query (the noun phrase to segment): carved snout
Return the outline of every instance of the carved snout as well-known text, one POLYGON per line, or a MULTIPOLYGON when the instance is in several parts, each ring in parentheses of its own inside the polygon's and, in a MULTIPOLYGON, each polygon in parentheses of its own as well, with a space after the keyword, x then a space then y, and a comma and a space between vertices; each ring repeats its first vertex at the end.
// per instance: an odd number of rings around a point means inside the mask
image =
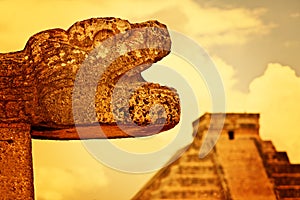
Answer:
MULTIPOLYGON (((27 101, 26 120, 34 127, 39 127, 44 130, 51 129, 66 129, 74 127, 75 123, 83 126, 101 123, 110 126, 134 124, 139 126, 164 124, 164 130, 174 127, 180 121, 180 106, 179 97, 175 90, 156 84, 147 83, 141 76, 141 72, 149 67, 155 62, 161 59, 170 53, 171 41, 166 26, 156 21, 150 21, 138 24, 131 24, 125 20, 110 18, 98 18, 77 22, 66 31, 59 29, 55 29, 41 32, 30 38, 24 50, 20 53, 24 54, 20 62, 26 63, 30 84, 32 98, 27 101), (133 90, 129 85, 139 86, 133 90), (74 109, 74 105, 78 105, 79 109, 74 109), (111 97, 118 97, 117 101, 111 97), (123 97, 124 91, 127 96, 123 97)), ((26 117, 20 115, 18 119, 22 120, 26 117)), ((25 88, 24 80, 20 90, 25 88)), ((21 59, 12 56, 12 60, 21 59)))

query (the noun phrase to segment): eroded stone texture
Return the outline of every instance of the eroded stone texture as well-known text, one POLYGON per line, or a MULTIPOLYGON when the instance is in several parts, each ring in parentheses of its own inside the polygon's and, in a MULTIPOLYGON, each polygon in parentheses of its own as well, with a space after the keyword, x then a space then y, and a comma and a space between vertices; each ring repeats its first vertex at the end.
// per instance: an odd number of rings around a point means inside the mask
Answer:
POLYGON ((227 113, 226 116, 224 126, 217 143, 209 154, 204 158, 199 158, 199 150, 205 141, 204 139, 207 134, 215 134, 207 130, 216 124, 211 124, 212 115, 219 116, 224 115, 224 113, 205 113, 199 120, 194 123, 195 138, 193 142, 177 161, 161 169, 132 199, 136 200, 145 199, 186 199, 221 200, 241 200, 245 199, 254 200, 277 200, 272 183, 267 174, 263 158, 260 154, 256 144, 262 142, 259 136, 259 114, 245 113, 227 113), (230 137, 229 132, 233 132, 234 138, 230 137))
MULTIPOLYGON (((180 115, 179 97, 175 90, 155 84, 146 83, 140 73, 165 56, 170 52, 171 41, 166 26, 156 21, 150 21, 136 24, 132 24, 125 20, 113 18, 94 18, 76 23, 67 30, 55 29, 40 32, 30 38, 23 51, 12 53, 0 54, 0 122, 7 123, 25 122, 36 127, 61 128, 68 128, 74 125, 72 103, 87 105, 89 99, 95 99, 95 104, 91 104, 88 108, 78 109, 76 124, 88 125, 97 122, 105 124, 114 124, 118 121, 125 124, 130 120, 139 125, 164 122, 170 128, 174 127, 179 121, 180 115), (117 83, 119 87, 123 87, 126 93, 131 92, 130 99, 123 99, 122 108, 117 104, 112 109, 111 98, 117 83), (150 107, 159 102, 166 111, 163 115, 161 110, 150 120, 150 107), (81 91, 72 97, 75 79, 81 91), (130 108, 129 118, 121 118, 125 115, 122 110, 130 108), (129 84, 138 86, 136 91, 130 91, 129 84), (92 87, 96 90, 96 94, 90 93, 92 87), (114 108, 116 117, 113 116, 112 110, 114 108), (79 68, 82 73, 78 76, 79 68), (118 82, 122 76, 122 83, 118 82), (144 96, 138 96, 142 92, 144 96)), ((122 96, 120 93, 114 96, 122 96)))
POLYGON ((32 159, 31 151, 31 147, 30 126, 25 124, 12 124, 4 126, 0 124, 0 199, 34 199, 33 184, 32 159))
MULTIPOLYGON (((29 39, 23 51, 0 54, 0 199, 34 199, 31 148, 31 135, 37 138, 50 139, 76 139, 129 137, 115 123, 128 124, 130 120, 139 125, 162 124, 162 131, 172 128, 179 122, 180 114, 179 97, 175 90, 155 84, 145 82, 140 73, 165 56, 170 52, 171 41, 166 26, 156 21, 152 21, 136 24, 132 24, 125 20, 113 18, 94 18, 76 23, 67 30, 55 29, 44 31, 36 34, 29 39), (84 107, 75 119, 75 123, 82 125, 90 125, 96 122, 103 124, 109 135, 94 135, 92 129, 87 128, 88 135, 79 138, 74 127, 72 104, 78 102, 85 106, 92 99, 92 105, 84 107), (72 98, 75 80, 81 90, 72 98), (37 135, 33 134, 31 127, 38 127, 37 135), (113 94, 117 99, 113 107, 111 102, 113 94), (124 119, 124 109, 128 110, 128 116, 124 119), (118 92, 113 92, 116 87, 121 88, 118 92), (129 94, 128 99, 124 98, 124 93, 129 94), (162 106, 151 109, 157 104, 162 106), (91 87, 95 94, 91 93, 91 87), (77 75, 79 71, 84 72, 77 75)), ((150 135, 146 130, 138 131, 138 136, 150 135)), ((135 127, 131 131, 135 132, 135 127)))

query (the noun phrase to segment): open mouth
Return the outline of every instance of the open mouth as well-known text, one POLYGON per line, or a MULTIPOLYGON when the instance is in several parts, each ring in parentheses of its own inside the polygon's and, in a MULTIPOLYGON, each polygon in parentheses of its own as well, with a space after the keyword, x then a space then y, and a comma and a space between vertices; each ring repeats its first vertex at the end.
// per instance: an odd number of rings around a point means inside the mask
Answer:
POLYGON ((173 128, 180 120, 180 102, 179 97, 175 89, 148 82, 141 77, 141 72, 170 53, 171 43, 170 37, 166 26, 156 21, 149 21, 141 23, 132 24, 125 20, 113 18, 94 18, 75 23, 67 31, 60 29, 54 29, 41 32, 31 37, 22 53, 26 55, 23 60, 33 72, 28 75, 31 81, 33 98, 27 102, 28 106, 25 114, 32 127, 32 137, 43 139, 72 139, 91 138, 111 138, 152 135, 173 128), (83 127, 88 130, 85 135, 79 137, 76 131, 76 127, 83 127), (105 133, 101 135, 93 134, 93 130, 100 124, 105 133))

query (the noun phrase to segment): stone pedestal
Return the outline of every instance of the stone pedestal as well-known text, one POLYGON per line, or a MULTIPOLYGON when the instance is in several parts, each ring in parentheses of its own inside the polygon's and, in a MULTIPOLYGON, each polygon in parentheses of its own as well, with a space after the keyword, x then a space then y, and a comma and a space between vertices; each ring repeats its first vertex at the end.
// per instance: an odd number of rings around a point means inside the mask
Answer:
POLYGON ((8 199, 10 200, 25 199, 27 200, 34 199, 33 172, 32 162, 31 145, 30 126, 26 124, 11 124, 7 125, 1 125, 0 128, 0 199, 8 199))

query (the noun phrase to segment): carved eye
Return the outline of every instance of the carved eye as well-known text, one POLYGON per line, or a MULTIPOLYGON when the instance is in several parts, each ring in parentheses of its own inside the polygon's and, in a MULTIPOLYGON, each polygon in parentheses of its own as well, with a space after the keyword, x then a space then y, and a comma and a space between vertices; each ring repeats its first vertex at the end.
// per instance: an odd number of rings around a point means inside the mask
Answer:
POLYGON ((111 30, 107 29, 103 29, 103 30, 98 31, 95 36, 94 39, 94 44, 96 45, 100 43, 104 40, 114 35, 114 32, 111 30))

